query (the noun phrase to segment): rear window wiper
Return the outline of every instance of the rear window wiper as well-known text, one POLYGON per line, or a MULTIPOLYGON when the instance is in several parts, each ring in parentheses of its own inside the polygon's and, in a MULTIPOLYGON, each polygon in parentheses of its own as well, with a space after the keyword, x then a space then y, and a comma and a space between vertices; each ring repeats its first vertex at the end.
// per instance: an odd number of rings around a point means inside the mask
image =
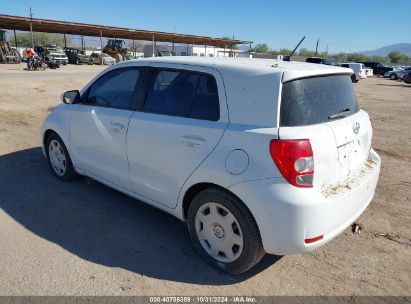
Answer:
POLYGON ((348 108, 344 108, 346 109, 343 109, 339 112, 328 117, 328 119, 334 119, 343 118, 347 116, 347 115, 351 113, 350 109, 348 108))

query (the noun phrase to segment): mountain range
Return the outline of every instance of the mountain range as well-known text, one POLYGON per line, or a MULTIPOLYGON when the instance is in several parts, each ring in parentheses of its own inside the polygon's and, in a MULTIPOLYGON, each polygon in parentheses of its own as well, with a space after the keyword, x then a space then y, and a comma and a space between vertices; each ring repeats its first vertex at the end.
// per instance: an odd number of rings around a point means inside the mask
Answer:
POLYGON ((397 44, 389 45, 379 48, 375 50, 364 51, 360 53, 369 56, 376 56, 374 55, 383 56, 387 56, 389 53, 394 51, 398 51, 408 56, 411 56, 411 43, 399 43, 397 44))

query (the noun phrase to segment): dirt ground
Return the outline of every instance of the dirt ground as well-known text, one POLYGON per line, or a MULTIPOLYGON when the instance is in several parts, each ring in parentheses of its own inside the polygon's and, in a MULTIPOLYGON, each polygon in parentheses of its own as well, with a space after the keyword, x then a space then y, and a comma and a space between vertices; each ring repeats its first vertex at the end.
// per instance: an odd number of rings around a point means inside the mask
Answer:
POLYGON ((95 182, 83 179, 73 183, 63 183, 52 177, 40 149, 40 125, 47 113, 47 107, 58 104, 61 91, 80 88, 102 68, 98 66, 66 66, 59 69, 35 72, 23 71, 24 65, 0 65, 0 295, 284 295, 411 295, 411 129, 411 85, 380 78, 368 78, 354 85, 362 108, 369 112, 373 119, 374 133, 373 145, 382 158, 382 171, 375 198, 359 220, 364 228, 361 234, 353 234, 349 229, 330 243, 311 253, 283 257, 267 256, 257 268, 241 276, 230 276, 212 269, 200 259, 191 247, 183 223, 166 214, 95 182))

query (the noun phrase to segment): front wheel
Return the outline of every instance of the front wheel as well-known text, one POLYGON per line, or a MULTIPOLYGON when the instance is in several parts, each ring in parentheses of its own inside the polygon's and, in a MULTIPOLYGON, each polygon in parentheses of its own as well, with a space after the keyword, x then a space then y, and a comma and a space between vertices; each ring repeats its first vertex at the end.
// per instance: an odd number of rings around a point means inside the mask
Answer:
POLYGON ((63 181, 72 181, 78 179, 80 175, 75 172, 72 162, 66 147, 60 137, 55 133, 53 133, 48 136, 46 143, 46 151, 48 162, 54 176, 63 181))
POLYGON ((190 205, 188 212, 187 224, 190 237, 194 246, 204 260, 214 267, 232 274, 238 274, 247 271, 258 263, 263 257, 265 253, 262 244, 258 228, 253 216, 243 203, 237 198, 225 191, 217 188, 209 188, 197 194, 190 205))
POLYGON ((390 76, 390 79, 393 80, 397 80, 398 78, 399 77, 395 74, 393 72, 390 76))

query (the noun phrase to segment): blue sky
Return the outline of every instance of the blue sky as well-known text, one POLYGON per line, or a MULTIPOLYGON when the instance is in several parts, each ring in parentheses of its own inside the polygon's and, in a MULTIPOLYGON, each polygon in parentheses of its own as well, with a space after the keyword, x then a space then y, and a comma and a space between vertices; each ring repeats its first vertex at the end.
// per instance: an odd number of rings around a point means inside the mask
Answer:
POLYGON ((92 23, 124 27, 163 31, 202 35, 217 37, 230 36, 234 34, 235 38, 254 41, 256 43, 267 43, 273 50, 285 47, 292 49, 305 34, 306 38, 301 47, 315 49, 316 39, 320 37, 320 50, 325 51, 327 44, 330 52, 349 52, 369 50, 390 44, 405 42, 411 43, 410 22, 411 0, 400 0, 390 1, 384 0, 304 1, 295 0, 267 1, 218 0, 196 1, 159 0, 151 1, 122 0, 118 1, 76 0, 61 1, 57 0, 44 1, 22 0, 0 0, 0 14, 27 16, 31 5, 36 18, 42 18, 92 23))

